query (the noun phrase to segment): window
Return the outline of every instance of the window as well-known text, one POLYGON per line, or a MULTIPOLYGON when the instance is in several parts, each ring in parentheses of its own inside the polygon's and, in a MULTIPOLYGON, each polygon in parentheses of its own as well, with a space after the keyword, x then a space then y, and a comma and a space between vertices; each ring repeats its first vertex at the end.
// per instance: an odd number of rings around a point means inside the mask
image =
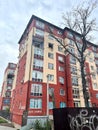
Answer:
POLYGON ((59 77, 59 82, 62 84, 64 84, 64 78, 63 77, 59 77))
POLYGON ((95 62, 98 66, 98 60, 95 59, 95 62))
POLYGON ((54 81, 54 75, 48 74, 48 80, 50 81, 54 81))
POLYGON ((77 51, 77 54, 78 58, 81 58, 81 55, 79 51, 77 51))
POLYGON ((96 97, 98 100, 98 93, 96 93, 96 97))
POLYGON ((49 58, 53 59, 53 53, 50 53, 49 51, 48 56, 49 58))
POLYGON ((98 73, 98 67, 96 68, 97 70, 97 75, 98 73))
POLYGON ((96 75, 94 74, 92 74, 92 78, 95 79, 96 79, 96 75))
POLYGON ((98 49, 96 47, 92 47, 93 51, 96 51, 98 49))
POLYGON ((62 56, 58 56, 58 61, 63 62, 64 62, 64 60, 62 56))
POLYGON ((59 71, 63 71, 62 72, 64 71, 64 67, 60 66, 59 67, 59 71))
POLYGON ((12 88, 12 86, 7 86, 7 88, 6 86, 7 90, 11 90, 12 88))
POLYGON ((94 66, 91 66, 91 70, 94 70, 94 66))
POLYGON ((71 72, 72 74, 76 74, 77 76, 77 68, 75 66, 71 66, 71 72))
POLYGON ((68 48, 69 52, 72 52, 70 53, 75 54, 75 49, 70 47, 68 48))
POLYGON ((34 50, 34 54, 40 56, 42 56, 43 58, 44 53, 43 55, 43 50, 39 48, 35 47, 34 50))
POLYGON ((62 108, 66 107, 66 103, 64 102, 60 102, 60 108, 62 108))
POLYGON ((48 37, 50 40, 54 40, 54 39, 49 33, 48 37))
POLYGON ((10 97, 11 96, 11 92, 9 91, 6 92, 6 97, 10 97))
POLYGON ((93 83, 93 89, 98 89, 97 83, 93 83))
POLYGON ((74 101, 74 107, 80 107, 80 101, 74 101))
POLYGON ((80 98, 79 89, 80 88, 73 88, 73 98, 80 98))
POLYGON ((42 99, 30 99, 30 108, 33 109, 41 109, 42 107, 42 99))
POLYGON ((43 61, 38 59, 34 59, 33 66, 34 68, 38 69, 42 69, 43 67, 43 61))
POLYGON ((53 96, 54 92, 54 88, 50 88, 50 85, 49 87, 49 95, 52 96, 53 96))
POLYGON ((78 77, 72 76, 72 85, 77 86, 78 86, 78 77))
POLYGON ((65 90, 61 89, 60 90, 60 95, 64 96, 65 94, 65 90))
POLYGON ((41 21, 36 21, 36 26, 40 28, 44 29, 44 23, 40 22, 41 21))
POLYGON ((49 27, 52 32, 53 32, 54 28, 53 27, 49 27))
POLYGON ((10 68, 15 68, 17 66, 14 64, 10 64, 10 68))
POLYGON ((10 68, 9 73, 10 74, 14 74, 15 70, 11 70, 10 68))
POLYGON ((48 47, 51 49, 53 49, 53 44, 52 43, 48 43, 48 47))
POLYGON ((73 40, 69 40, 69 44, 70 46, 74 46, 74 44, 75 44, 73 40))
POLYGON ((49 109, 53 109, 53 102, 49 102, 49 109))
POLYGON ((70 38, 73 38, 73 34, 71 32, 67 32, 67 36, 70 38))
POLYGON ((10 104, 10 99, 4 99, 3 102, 5 104, 10 104))
POLYGON ((48 69, 54 69, 54 64, 50 63, 48 63, 48 69))
POLYGON ((7 84, 12 84, 12 80, 10 79, 8 79, 7 82, 7 84))
POLYGON ((98 54, 94 52, 94 56, 97 58, 98 58, 98 54))
POLYGON ((80 51, 82 50, 82 46, 84 46, 80 43, 77 43, 77 45, 80 51))
POLYGON ((33 70, 32 79, 34 81, 42 82, 43 77, 43 73, 42 72, 33 70))
POLYGON ((33 43, 32 43, 35 47, 43 49, 44 44, 43 41, 42 42, 40 38, 38 42, 36 39, 33 39, 33 43))
POLYGON ((31 89, 31 95, 36 96, 42 96, 42 85, 40 84, 32 84, 31 89))
POLYGON ((58 41, 62 43, 64 41, 60 38, 58 38, 58 41))
POLYGON ((77 41, 81 41, 81 37, 77 36, 76 35, 76 39, 77 41))
POLYGON ((62 35, 62 33, 59 29, 58 34, 62 35))
POLYGON ((44 31, 37 29, 36 30, 35 35, 39 35, 38 36, 44 37, 44 31))
POLYGON ((94 58, 90 57, 89 56, 89 61, 92 62, 94 61, 94 58))
POLYGON ((58 46, 58 51, 63 52, 63 48, 60 46, 58 46))
POLYGON ((70 63, 72 64, 76 64, 76 58, 71 55, 70 56, 70 63))

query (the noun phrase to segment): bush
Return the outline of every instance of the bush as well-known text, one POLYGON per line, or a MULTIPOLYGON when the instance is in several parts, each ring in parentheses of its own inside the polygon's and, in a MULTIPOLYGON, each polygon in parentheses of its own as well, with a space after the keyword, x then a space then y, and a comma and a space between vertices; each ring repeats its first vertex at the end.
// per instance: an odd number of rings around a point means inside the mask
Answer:
POLYGON ((7 121, 2 118, 0 118, 0 123, 9 123, 7 121))
POLYGON ((38 120, 36 120, 34 126, 35 130, 42 130, 42 123, 38 120))
POLYGON ((43 125, 41 121, 37 120, 36 119, 34 126, 35 130, 51 130, 52 129, 50 121, 48 119, 43 125))

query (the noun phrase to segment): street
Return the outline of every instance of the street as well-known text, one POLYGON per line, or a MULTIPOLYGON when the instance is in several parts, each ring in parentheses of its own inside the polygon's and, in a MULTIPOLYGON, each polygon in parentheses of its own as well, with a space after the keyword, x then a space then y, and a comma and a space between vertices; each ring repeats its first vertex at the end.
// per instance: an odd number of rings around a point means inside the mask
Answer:
POLYGON ((4 126, 0 126, 0 130, 18 130, 15 128, 4 126))

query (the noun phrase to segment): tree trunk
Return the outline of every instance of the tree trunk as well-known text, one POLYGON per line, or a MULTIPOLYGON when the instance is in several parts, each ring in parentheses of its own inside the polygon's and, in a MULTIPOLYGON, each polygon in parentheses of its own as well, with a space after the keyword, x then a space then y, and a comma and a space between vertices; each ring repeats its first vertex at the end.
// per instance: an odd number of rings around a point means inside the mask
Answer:
POLYGON ((85 62, 83 58, 83 55, 81 55, 81 63, 80 61, 81 73, 82 81, 83 95, 84 97, 85 107, 89 107, 89 105, 88 98, 89 100, 88 92, 86 86, 86 80, 84 70, 85 65, 84 67, 84 62, 85 62))

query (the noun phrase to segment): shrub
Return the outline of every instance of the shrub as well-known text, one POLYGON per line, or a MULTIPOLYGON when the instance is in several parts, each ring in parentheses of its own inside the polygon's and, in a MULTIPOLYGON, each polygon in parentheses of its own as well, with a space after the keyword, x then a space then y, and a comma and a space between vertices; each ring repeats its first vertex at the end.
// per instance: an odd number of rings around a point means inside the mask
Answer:
POLYGON ((40 120, 36 120, 34 126, 35 130, 51 130, 52 129, 50 121, 48 119, 46 122, 45 121, 43 125, 42 122, 40 120))
POLYGON ((7 123, 7 121, 2 118, 0 118, 0 123, 7 123))

